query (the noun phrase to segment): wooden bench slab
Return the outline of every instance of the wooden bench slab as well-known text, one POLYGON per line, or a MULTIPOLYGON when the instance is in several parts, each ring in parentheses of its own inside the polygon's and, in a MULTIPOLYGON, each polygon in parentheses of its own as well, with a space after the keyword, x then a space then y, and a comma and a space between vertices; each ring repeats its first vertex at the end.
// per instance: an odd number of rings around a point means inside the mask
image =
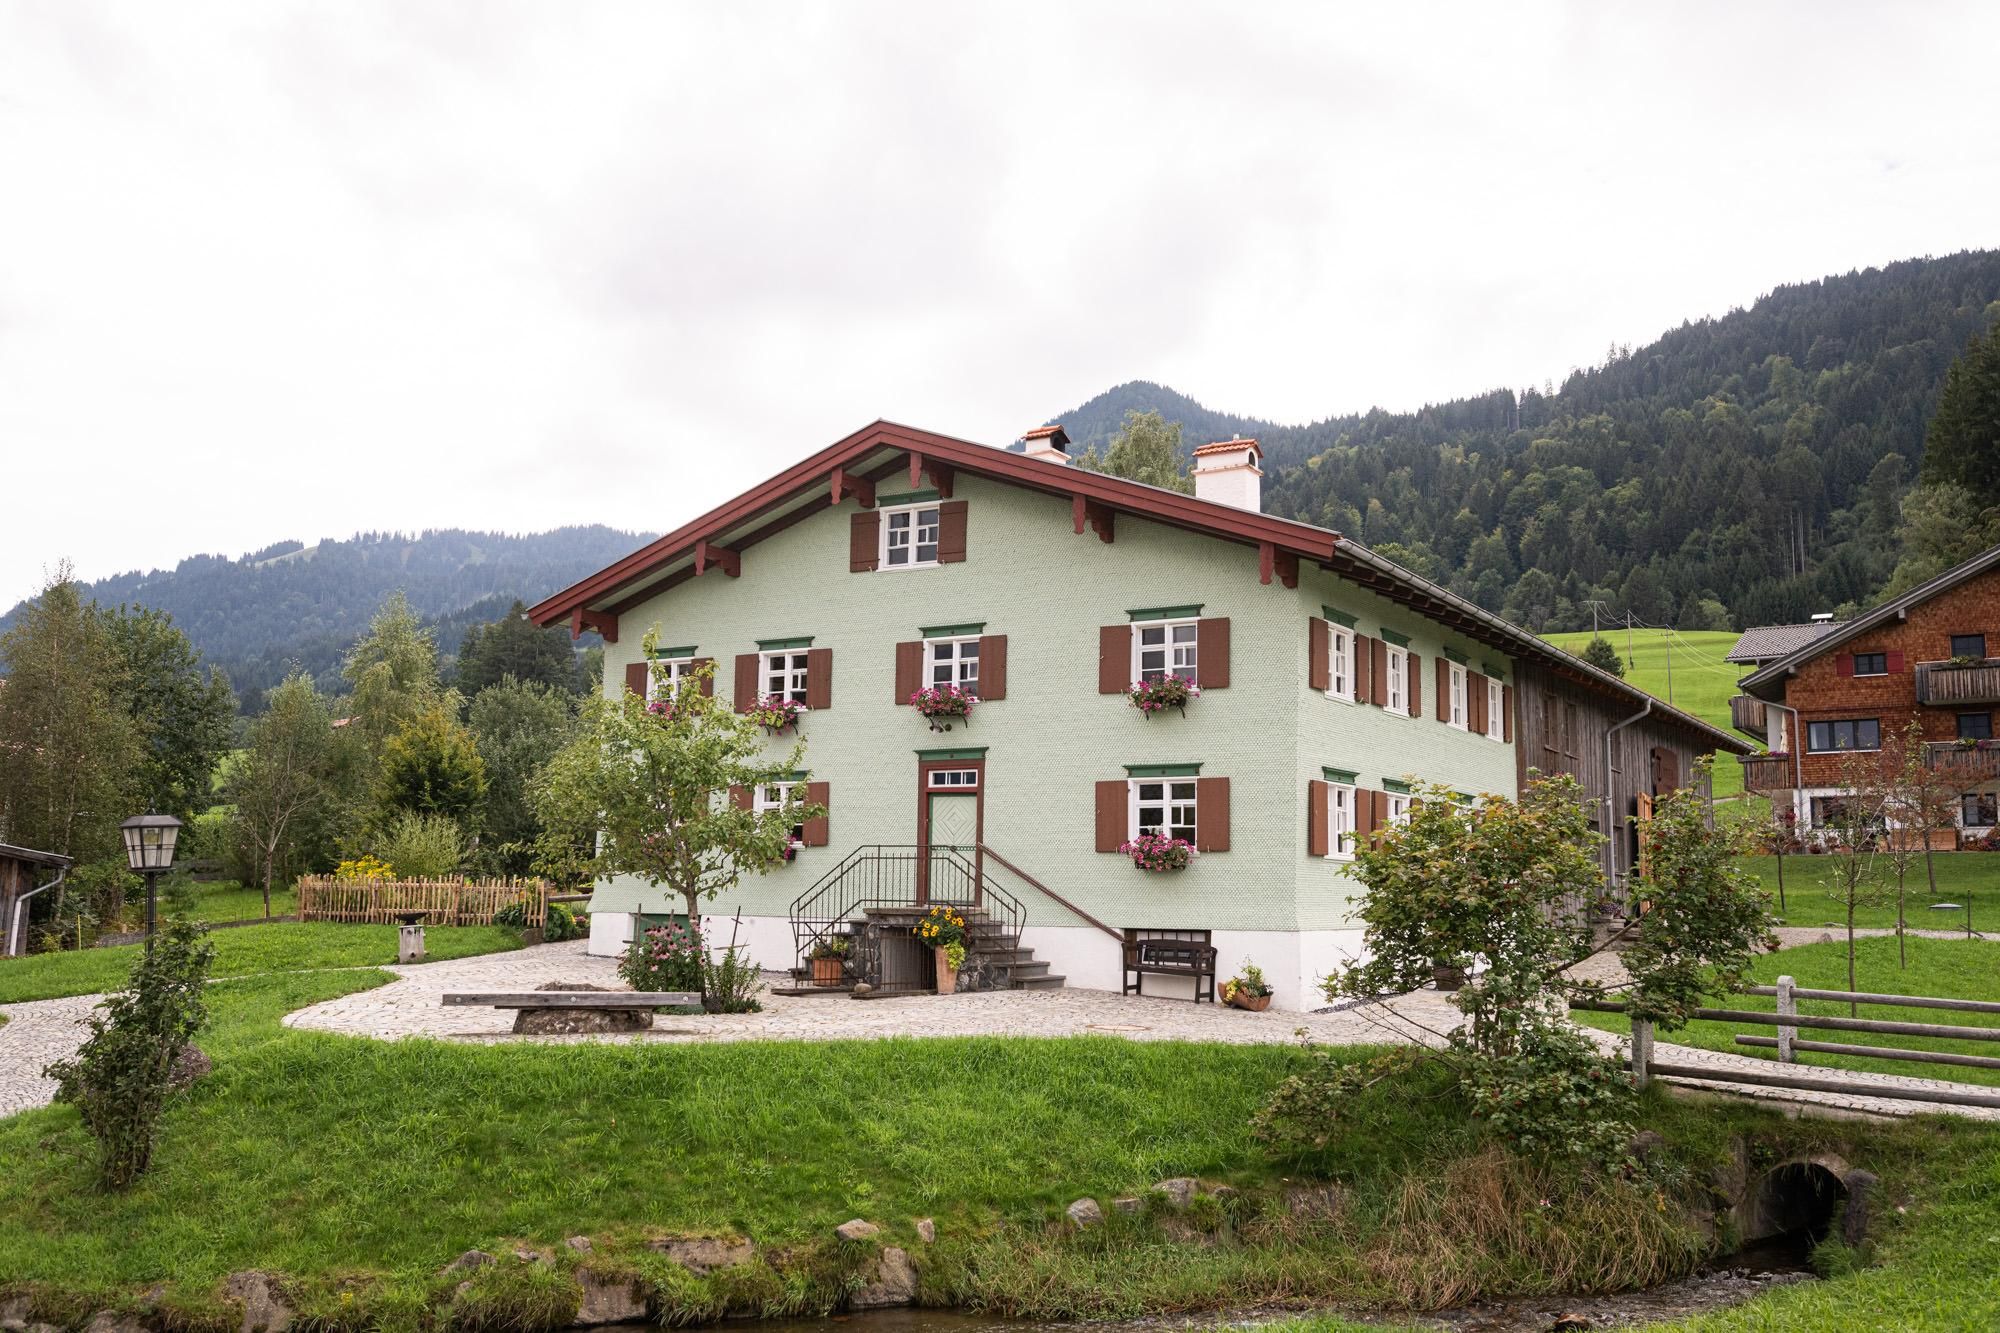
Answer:
POLYGON ((472 1006, 502 1009, 646 1009, 697 1006, 702 1000, 699 992, 535 991, 531 992, 447 993, 440 998, 444 1006, 472 1006))

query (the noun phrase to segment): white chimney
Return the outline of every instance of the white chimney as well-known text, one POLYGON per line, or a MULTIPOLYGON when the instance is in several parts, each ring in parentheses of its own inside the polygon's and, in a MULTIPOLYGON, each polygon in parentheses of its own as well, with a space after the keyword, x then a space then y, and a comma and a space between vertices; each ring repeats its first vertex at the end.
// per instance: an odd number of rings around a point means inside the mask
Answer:
POLYGON ((1196 497, 1254 512, 1261 512, 1261 449, 1255 439, 1234 439, 1198 447, 1193 452, 1193 478, 1196 497))
POLYGON ((1065 450, 1070 441, 1060 423, 1045 426, 1026 432, 1023 437, 1026 456, 1061 465, 1067 465, 1072 461, 1065 450))

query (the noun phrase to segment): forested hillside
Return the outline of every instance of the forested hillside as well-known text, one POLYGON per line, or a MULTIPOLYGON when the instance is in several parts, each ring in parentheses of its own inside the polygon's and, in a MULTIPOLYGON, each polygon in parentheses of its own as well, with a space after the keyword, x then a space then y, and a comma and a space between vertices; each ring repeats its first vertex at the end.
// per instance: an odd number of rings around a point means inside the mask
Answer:
MULTIPOLYGON (((587 525, 525 536, 440 529, 417 534, 369 533, 307 547, 296 541, 280 543, 236 560, 216 554, 188 557, 172 570, 127 573, 82 586, 82 595, 108 607, 131 603, 169 612, 209 663, 226 670, 246 712, 259 709, 264 692, 282 679, 290 662, 299 661, 328 689, 333 688, 341 659, 388 595, 401 589, 412 609, 430 623, 448 664, 466 628, 501 615, 515 597, 532 602, 631 552, 649 536, 587 525)), ((18 606, 0 620, 1 631, 21 613, 18 606)))
POLYGON ((1253 433, 1267 448, 1266 510, 1355 535, 1463 594, 1541 631, 1588 628, 1593 598, 1609 613, 1693 629, 1789 621, 1870 599, 1889 581, 1911 531, 1900 505, 1916 478, 1926 428, 1947 370, 1972 338, 2000 318, 2000 251, 1983 251, 1893 264, 1773 290, 1749 308, 1683 325, 1641 349, 1615 348, 1602 365, 1572 374, 1557 388, 1503 390, 1403 413, 1376 411, 1292 427, 1212 412, 1161 385, 1126 384, 1058 417, 1081 445, 1102 443, 1130 409, 1155 409, 1185 424, 1185 444, 1253 433))

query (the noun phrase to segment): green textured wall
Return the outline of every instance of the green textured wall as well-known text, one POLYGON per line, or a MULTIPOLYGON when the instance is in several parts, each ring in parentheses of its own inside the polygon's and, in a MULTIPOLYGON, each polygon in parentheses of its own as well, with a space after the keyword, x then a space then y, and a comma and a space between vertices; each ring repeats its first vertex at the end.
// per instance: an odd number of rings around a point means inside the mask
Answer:
MULTIPOLYGON (((639 657, 644 630, 658 624, 662 643, 691 644, 718 661, 718 694, 732 690, 734 658, 761 640, 802 635, 833 651, 832 704, 801 722, 813 776, 830 784, 830 840, 708 909, 777 916, 850 849, 862 843, 912 844, 917 833, 917 751, 950 745, 987 746, 985 842, 1113 926, 1263 930, 1317 929, 1345 925, 1351 885, 1337 864, 1307 856, 1304 783, 1326 765, 1359 770, 1364 786, 1411 773, 1470 791, 1513 791, 1512 747, 1465 735, 1427 718, 1410 720, 1326 699, 1306 687, 1307 620, 1326 602, 1356 615, 1363 634, 1387 625, 1408 634, 1429 670, 1441 644, 1438 630, 1353 586, 1311 570, 1295 591, 1259 583, 1255 550, 1118 515, 1115 544, 1073 533, 1069 502, 974 478, 960 478, 955 496, 968 502, 968 556, 962 564, 854 575, 846 570, 850 504, 797 524, 744 553, 740 579, 714 572, 683 584, 621 616, 620 643, 606 647, 605 689, 622 689, 624 666, 639 657), (1147 875, 1094 849, 1094 782, 1124 777, 1123 764, 1193 763, 1232 782, 1231 851, 1204 855, 1180 875, 1147 875), (1126 621, 1129 608, 1193 603, 1232 621, 1231 687, 1207 692, 1182 716, 1144 718, 1119 695, 1097 694, 1098 627, 1126 621), (1008 637, 1007 698, 978 707, 970 725, 939 736, 911 709, 894 704, 894 644, 919 637, 919 626, 971 622, 1008 637)), ((598 911, 662 906, 624 880, 599 890, 598 911)), ((1059 908, 1029 900, 1031 921, 1070 924, 1059 908)))

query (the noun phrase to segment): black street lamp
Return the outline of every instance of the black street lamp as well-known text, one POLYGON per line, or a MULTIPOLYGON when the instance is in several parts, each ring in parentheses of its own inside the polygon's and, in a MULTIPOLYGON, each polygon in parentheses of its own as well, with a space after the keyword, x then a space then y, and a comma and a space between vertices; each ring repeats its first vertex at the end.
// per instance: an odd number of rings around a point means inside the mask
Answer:
POLYGON ((181 821, 170 815, 150 813, 126 819, 121 825, 130 870, 145 876, 147 889, 146 941, 150 952, 156 927, 157 876, 171 868, 181 821))

